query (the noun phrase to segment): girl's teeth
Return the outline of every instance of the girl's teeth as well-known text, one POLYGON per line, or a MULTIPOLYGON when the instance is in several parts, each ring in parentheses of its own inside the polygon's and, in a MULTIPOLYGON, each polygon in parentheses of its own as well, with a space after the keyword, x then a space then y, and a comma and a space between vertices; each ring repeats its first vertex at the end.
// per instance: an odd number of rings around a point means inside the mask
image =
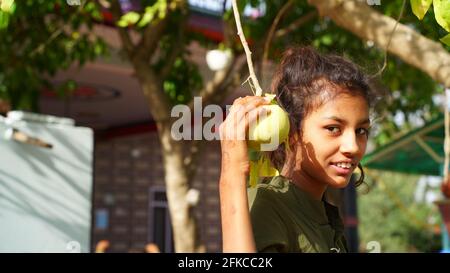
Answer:
POLYGON ((336 164, 338 167, 343 168, 349 169, 351 166, 351 164, 336 164))

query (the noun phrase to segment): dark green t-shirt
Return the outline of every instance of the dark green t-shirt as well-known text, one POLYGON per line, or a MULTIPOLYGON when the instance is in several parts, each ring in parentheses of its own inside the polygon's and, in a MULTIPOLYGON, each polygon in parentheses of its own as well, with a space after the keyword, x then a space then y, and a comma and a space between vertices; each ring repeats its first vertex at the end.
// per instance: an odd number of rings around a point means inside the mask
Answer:
POLYGON ((281 176, 276 176, 267 184, 259 184, 256 189, 249 191, 250 210, 253 229, 257 250, 259 252, 347 252, 346 242, 344 236, 344 227, 341 219, 339 215, 338 208, 324 201, 315 200, 293 184, 287 179, 281 176))

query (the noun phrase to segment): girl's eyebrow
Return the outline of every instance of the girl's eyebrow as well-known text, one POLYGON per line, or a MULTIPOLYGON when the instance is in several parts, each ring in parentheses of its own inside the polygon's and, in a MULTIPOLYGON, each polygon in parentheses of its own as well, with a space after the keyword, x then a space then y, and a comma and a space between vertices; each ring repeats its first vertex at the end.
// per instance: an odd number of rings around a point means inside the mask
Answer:
MULTIPOLYGON (((331 119, 336 121, 340 123, 344 123, 345 125, 346 121, 345 120, 336 116, 330 116, 328 117, 323 118, 326 119, 331 119)), ((370 119, 368 118, 366 119, 364 119, 358 122, 358 125, 367 124, 371 125, 370 124, 370 119)))

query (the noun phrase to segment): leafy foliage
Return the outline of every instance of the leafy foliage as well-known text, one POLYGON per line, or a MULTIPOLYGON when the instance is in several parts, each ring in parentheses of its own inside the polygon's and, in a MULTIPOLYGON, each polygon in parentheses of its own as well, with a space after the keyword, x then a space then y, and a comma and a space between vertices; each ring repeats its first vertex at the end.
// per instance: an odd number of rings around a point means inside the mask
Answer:
MULTIPOLYGON (((433 3, 435 18, 439 25, 443 28, 448 32, 450 32, 450 2, 445 0, 411 0, 411 5, 413 12, 421 21, 427 12, 433 3)), ((440 39, 443 43, 450 46, 450 34, 447 34, 446 36, 440 39)))
POLYGON ((359 194, 358 199, 358 208, 360 224, 359 226, 361 251, 367 251, 365 246, 371 241, 376 241, 380 243, 381 248, 381 252, 438 252, 440 249, 440 235, 438 228, 441 221, 437 207, 433 204, 419 203, 414 200, 414 196, 417 185, 418 177, 414 176, 383 172, 376 176, 370 183, 370 190, 369 194, 359 194))
MULTIPOLYGON (((0 15, 9 14, 8 21, 0 26, 0 97, 10 101, 12 108, 37 111, 37 103, 41 90, 45 88, 53 88, 48 79, 61 69, 66 69, 75 62, 82 66, 87 60, 93 60, 98 56, 106 53, 106 45, 102 40, 94 36, 88 31, 80 32, 82 26, 92 29, 94 21, 100 19, 100 13, 93 2, 88 2, 83 6, 69 6, 64 0, 51 1, 36 0, 32 1, 22 1, 12 4, 12 8, 5 12, 3 8, 6 1, 2 1, 2 9, 0 15)), ((70 84, 62 87, 72 88, 70 84)))
POLYGON ((174 64, 173 68, 168 76, 164 81, 164 91, 169 97, 173 104, 185 104, 189 102, 193 98, 192 94, 192 90, 198 90, 202 87, 203 81, 202 77, 200 74, 196 65, 190 62, 186 58, 178 57, 174 64))

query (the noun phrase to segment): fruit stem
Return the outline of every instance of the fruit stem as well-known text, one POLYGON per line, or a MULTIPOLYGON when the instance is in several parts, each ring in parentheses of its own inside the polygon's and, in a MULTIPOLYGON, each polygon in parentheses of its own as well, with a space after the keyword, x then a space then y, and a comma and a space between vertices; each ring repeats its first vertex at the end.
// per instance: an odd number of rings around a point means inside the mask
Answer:
POLYGON ((232 0, 232 5, 238 33, 237 33, 239 37, 244 48, 244 49, 246 56, 251 80, 256 90, 255 95, 260 96, 262 95, 262 89, 255 74, 251 57, 252 52, 250 50, 243 31, 242 28, 239 11, 237 5, 237 0, 232 0))

